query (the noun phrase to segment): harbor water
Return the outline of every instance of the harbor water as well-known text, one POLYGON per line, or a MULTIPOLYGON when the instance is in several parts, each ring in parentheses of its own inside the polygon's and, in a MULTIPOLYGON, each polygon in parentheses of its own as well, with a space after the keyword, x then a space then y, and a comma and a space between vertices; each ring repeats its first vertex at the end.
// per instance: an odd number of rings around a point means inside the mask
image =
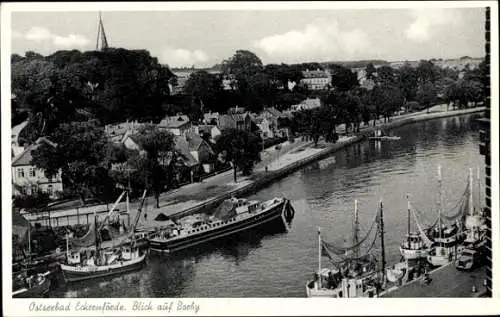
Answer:
MULTIPOLYGON (((285 233, 270 233, 250 232, 229 240, 206 245, 172 256, 151 254, 142 270, 124 275, 100 280, 93 280, 68 285, 61 283, 49 293, 50 297, 238 297, 305 297, 305 284, 318 267, 318 226, 324 240, 344 245, 352 240, 352 230, 354 199, 358 199, 360 236, 367 230, 374 219, 380 199, 384 207, 386 258, 389 265, 400 260, 399 245, 407 230, 407 193, 423 224, 432 224, 437 218, 437 167, 441 164, 443 210, 451 210, 464 192, 470 167, 477 173, 477 167, 484 182, 483 160, 478 150, 479 134, 475 115, 465 115, 422 122, 395 129, 390 133, 401 137, 400 141, 364 141, 337 152, 319 162, 315 162, 261 190, 248 198, 264 200, 277 196, 284 196, 290 199, 296 211, 291 230, 285 233)), ((379 252, 379 245, 375 244, 374 251, 379 252)), ((323 264, 327 265, 327 258, 323 258, 323 264)))

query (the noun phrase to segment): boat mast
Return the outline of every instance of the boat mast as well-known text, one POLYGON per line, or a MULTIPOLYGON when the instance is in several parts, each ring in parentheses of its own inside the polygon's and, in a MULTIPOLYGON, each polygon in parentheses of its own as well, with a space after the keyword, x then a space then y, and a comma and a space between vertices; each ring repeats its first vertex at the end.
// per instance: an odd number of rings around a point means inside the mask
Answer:
POLYGON ((385 269, 386 265, 385 252, 384 232, 383 210, 383 204, 381 199, 380 202, 380 209, 379 226, 380 234, 381 250, 382 274, 382 281, 385 282, 385 269))
POLYGON ((481 204, 481 184, 480 173, 480 169, 478 166, 477 171, 477 179, 478 195, 477 197, 478 209, 480 215, 482 211, 481 204))
POLYGON ((469 212, 470 216, 474 216, 474 210, 473 193, 474 195, 473 186, 473 172, 471 167, 469 170, 469 212))
MULTIPOLYGON (((358 202, 359 201, 355 200, 354 217, 354 234, 353 241, 354 245, 357 245, 358 243, 359 238, 358 237, 359 228, 358 209, 358 202)), ((355 250, 355 258, 358 258, 359 256, 359 251, 357 247, 355 250)))
POLYGON ((410 234, 411 230, 410 223, 410 216, 411 208, 409 199, 409 195, 407 194, 407 223, 408 241, 409 244, 410 240, 410 234))
POLYGON ((95 234, 95 239, 96 255, 96 259, 98 258, 99 250, 99 230, 97 226, 97 215, 98 214, 94 213, 94 219, 96 231, 95 234))
POLYGON ((439 231, 439 237, 441 241, 442 239, 442 231, 441 212, 442 188, 441 169, 441 167, 442 166, 438 165, 438 185, 439 189, 438 192, 439 196, 438 201, 438 211, 439 215, 438 219, 439 231))
POLYGON ((28 220, 28 250, 29 258, 31 261, 31 224, 28 220))
POLYGON ((322 288, 321 287, 321 254, 322 249, 321 242, 320 227, 318 227, 318 289, 322 288))

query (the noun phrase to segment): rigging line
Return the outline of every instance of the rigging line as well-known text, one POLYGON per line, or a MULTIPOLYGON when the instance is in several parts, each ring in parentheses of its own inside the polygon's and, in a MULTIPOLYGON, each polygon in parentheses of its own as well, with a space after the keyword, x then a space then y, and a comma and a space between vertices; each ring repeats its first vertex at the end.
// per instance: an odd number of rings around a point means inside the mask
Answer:
POLYGON ((370 234, 373 229, 374 225, 377 221, 377 212, 369 230, 365 236, 357 243, 349 247, 339 247, 332 243, 329 243, 323 240, 322 242, 329 248, 333 249, 334 253, 343 253, 350 250, 354 249, 358 247, 368 238, 370 234))

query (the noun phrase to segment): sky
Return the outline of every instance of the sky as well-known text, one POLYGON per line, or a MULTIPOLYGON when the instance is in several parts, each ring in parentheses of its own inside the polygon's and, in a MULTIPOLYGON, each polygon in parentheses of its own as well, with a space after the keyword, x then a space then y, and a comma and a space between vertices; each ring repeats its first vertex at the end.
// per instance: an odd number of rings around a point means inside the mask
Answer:
MULTIPOLYGON (((437 58, 457 58, 463 56, 484 57, 484 8, 414 8, 410 9, 340 9, 336 10, 208 11, 103 11, 102 17, 109 46, 131 49, 146 49, 162 63, 174 67, 209 67, 230 57, 239 49, 250 50, 259 56, 264 64, 336 61, 349 61, 367 59, 381 59, 389 61, 414 60, 437 58)), ((11 18, 12 52, 23 55, 30 50, 46 55, 59 50, 77 49, 83 51, 95 49, 98 23, 98 12, 13 12, 11 18)))

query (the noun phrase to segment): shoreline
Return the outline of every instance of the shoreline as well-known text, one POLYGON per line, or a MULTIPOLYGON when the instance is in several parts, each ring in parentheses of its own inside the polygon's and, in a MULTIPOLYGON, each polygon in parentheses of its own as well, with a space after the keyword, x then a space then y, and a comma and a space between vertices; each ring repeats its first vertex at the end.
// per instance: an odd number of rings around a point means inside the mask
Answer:
MULTIPOLYGON (((303 157, 289 159, 287 163, 273 170, 264 171, 263 166, 255 170, 251 176, 247 177, 240 176, 237 183, 232 182, 233 188, 222 193, 217 193, 205 199, 195 200, 191 204, 180 202, 177 206, 168 205, 157 208, 147 208, 148 219, 153 219, 160 213, 175 218, 200 213, 209 213, 223 201, 234 196, 239 197, 251 194, 311 163, 315 162, 349 146, 365 140, 377 129, 383 129, 387 131, 406 125, 435 119, 465 115, 483 112, 485 107, 478 107, 474 108, 436 112, 411 114, 406 117, 393 117, 391 121, 373 126, 364 126, 358 133, 343 137, 335 144, 326 143, 324 148, 313 147, 311 142, 298 146, 278 159, 279 160, 286 156, 290 156, 300 148, 308 148, 314 150, 313 153, 308 153, 303 157)), ((51 218, 56 220, 59 227, 59 219, 63 220, 61 226, 70 225, 69 217, 80 217, 94 213, 95 209, 100 209, 98 213, 106 213, 107 205, 99 205, 74 209, 51 211, 51 218)), ((161 222, 155 223, 150 220, 145 224, 139 223, 137 230, 148 230, 162 226, 161 222)), ((23 216, 31 222, 35 222, 48 212, 43 212, 39 214, 27 214, 23 216)), ((137 212, 135 202, 130 204, 129 218, 133 218, 137 212)), ((183 190, 187 192, 189 189, 182 187, 165 195, 175 195, 183 190)), ((218 175, 222 177, 232 174, 232 170, 218 175)), ((117 208, 124 211, 124 203, 120 203, 117 208)), ((269 165, 280 163, 272 161, 269 165)), ((200 183, 193 183, 185 186, 195 185, 200 183)))
POLYGON ((202 203, 189 209, 183 210, 171 215, 177 217, 189 215, 207 211, 207 209, 213 208, 219 204, 225 199, 235 196, 242 196, 251 194, 263 188, 274 181, 278 180, 303 167, 308 164, 312 163, 340 150, 364 140, 376 129, 383 129, 388 131, 409 124, 442 118, 477 113, 484 111, 483 106, 478 108, 455 110, 444 112, 428 113, 418 114, 415 116, 399 119, 385 123, 379 126, 374 126, 367 127, 355 135, 350 136, 347 140, 337 142, 337 143, 327 145, 323 150, 291 163, 277 170, 268 172, 262 176, 256 173, 255 180, 251 183, 242 187, 220 195, 207 202, 202 203))

